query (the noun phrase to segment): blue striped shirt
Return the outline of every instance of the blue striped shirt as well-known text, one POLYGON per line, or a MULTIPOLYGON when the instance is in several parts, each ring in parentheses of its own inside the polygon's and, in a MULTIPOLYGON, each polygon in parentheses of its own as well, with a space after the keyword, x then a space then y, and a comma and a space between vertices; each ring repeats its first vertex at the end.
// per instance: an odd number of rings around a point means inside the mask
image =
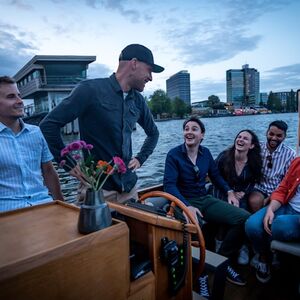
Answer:
POLYGON ((0 211, 5 211, 25 207, 50 201, 53 199, 48 195, 48 190, 43 183, 43 178, 41 168, 41 164, 51 161, 53 157, 40 130, 37 126, 26 124, 20 119, 22 130, 16 134, 9 128, 0 122, 0 142, 1 146, 0 151, 0 211))
POLYGON ((281 143, 273 153, 270 153, 267 147, 267 142, 261 144, 261 153, 263 161, 262 171, 263 177, 261 183, 255 185, 255 188, 259 190, 268 195, 269 195, 275 190, 282 180, 286 173, 290 165, 292 160, 297 156, 294 150, 282 143, 281 143), (268 167, 269 160, 266 158, 271 155, 271 160, 272 168, 268 167))

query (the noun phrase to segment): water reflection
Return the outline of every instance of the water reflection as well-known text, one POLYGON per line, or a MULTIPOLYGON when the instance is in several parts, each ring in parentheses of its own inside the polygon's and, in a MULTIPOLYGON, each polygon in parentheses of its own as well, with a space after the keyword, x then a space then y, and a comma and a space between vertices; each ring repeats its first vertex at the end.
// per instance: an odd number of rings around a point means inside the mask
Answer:
MULTIPOLYGON (((209 148, 214 158, 223 150, 232 144, 234 138, 239 131, 243 129, 251 129, 256 133, 261 141, 264 141, 267 128, 269 123, 275 120, 284 120, 289 126, 285 143, 296 150, 297 137, 298 117, 298 113, 288 113, 286 114, 277 114, 250 116, 229 117, 211 118, 206 118, 202 120, 206 128, 206 133, 204 138, 203 145, 209 148)), ((156 148, 151 156, 137 173, 139 178, 138 187, 146 187, 152 185, 161 183, 163 177, 165 157, 168 151, 172 148, 183 142, 182 133, 182 128, 183 120, 171 120, 173 121, 158 122, 157 125, 160 132, 160 137, 156 148)), ((137 125, 137 129, 133 134, 133 153, 136 154, 145 138, 145 134, 141 128, 137 125)))

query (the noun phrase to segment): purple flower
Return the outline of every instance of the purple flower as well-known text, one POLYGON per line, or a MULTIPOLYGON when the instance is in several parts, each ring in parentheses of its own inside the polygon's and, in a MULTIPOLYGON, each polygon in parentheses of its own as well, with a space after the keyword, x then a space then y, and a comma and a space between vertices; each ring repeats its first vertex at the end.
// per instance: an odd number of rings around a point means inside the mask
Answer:
POLYGON ((74 154, 73 157, 75 160, 80 160, 81 159, 81 155, 77 154, 74 154))
POLYGON ((88 150, 90 150, 94 148, 95 147, 91 144, 86 144, 84 148, 88 150))
POLYGON ((59 164, 60 167, 62 167, 66 164, 66 160, 61 160, 59 164))
POLYGON ((86 148, 86 144, 87 145, 85 141, 81 140, 77 141, 80 143, 83 148, 86 148))
POLYGON ((66 147, 62 149, 60 155, 61 153, 61 157, 66 156, 68 153, 69 155, 70 149, 69 151, 68 147, 66 147))
POLYGON ((68 148, 70 151, 74 151, 82 149, 83 147, 81 143, 81 141, 76 141, 72 142, 71 144, 69 144, 68 148))
POLYGON ((123 160, 119 157, 115 156, 116 157, 113 157, 114 164, 117 166, 118 170, 118 172, 122 174, 126 172, 126 166, 123 160))

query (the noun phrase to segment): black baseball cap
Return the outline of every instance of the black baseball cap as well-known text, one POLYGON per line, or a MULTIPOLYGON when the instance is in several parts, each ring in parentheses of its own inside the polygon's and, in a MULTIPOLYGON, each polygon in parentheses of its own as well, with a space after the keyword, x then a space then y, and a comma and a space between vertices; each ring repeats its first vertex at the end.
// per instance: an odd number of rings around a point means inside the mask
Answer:
POLYGON ((151 50, 144 46, 139 44, 130 44, 123 49, 119 57, 119 61, 125 61, 130 60, 134 58, 151 66, 152 68, 152 72, 157 73, 161 73, 164 69, 164 68, 158 65, 154 64, 154 59, 151 50))

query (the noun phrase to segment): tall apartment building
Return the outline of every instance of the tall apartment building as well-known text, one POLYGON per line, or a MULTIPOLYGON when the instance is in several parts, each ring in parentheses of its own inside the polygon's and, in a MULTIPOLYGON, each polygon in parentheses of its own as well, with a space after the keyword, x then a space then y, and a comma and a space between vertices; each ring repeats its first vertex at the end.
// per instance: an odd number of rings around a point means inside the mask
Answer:
POLYGON ((191 105, 190 80, 190 75, 187 70, 183 70, 173 75, 168 79, 166 80, 166 84, 167 96, 171 99, 173 100, 177 97, 184 101, 187 105, 191 105))
POLYGON ((226 71, 226 77, 227 99, 227 103, 232 103, 236 107, 250 106, 252 105, 259 104, 260 100, 259 83, 259 73, 255 68, 249 68, 248 64, 242 66, 242 69, 231 69, 226 71))

